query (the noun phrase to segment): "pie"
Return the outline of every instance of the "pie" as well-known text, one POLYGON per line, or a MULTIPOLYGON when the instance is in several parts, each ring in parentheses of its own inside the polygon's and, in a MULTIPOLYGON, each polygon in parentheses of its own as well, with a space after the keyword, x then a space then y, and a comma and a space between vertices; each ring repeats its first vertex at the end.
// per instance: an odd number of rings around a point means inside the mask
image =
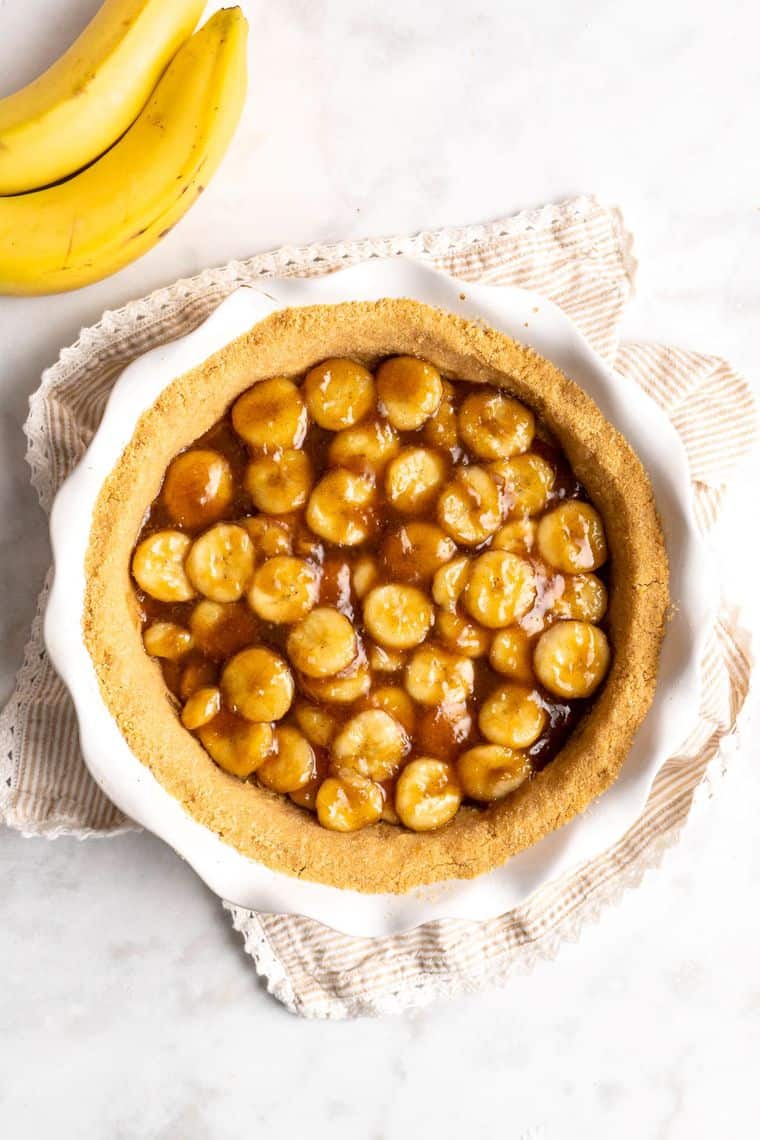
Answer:
POLYGON ((331 885, 365 891, 400 892, 437 881, 472 877, 501 864, 581 812, 615 780, 653 697, 668 601, 668 565, 651 487, 637 456, 581 389, 536 353, 490 328, 412 301, 388 300, 287 310, 273 315, 199 367, 172 382, 143 417, 98 496, 88 550, 84 633, 105 701, 133 752, 192 816, 242 853, 276 870, 331 885))

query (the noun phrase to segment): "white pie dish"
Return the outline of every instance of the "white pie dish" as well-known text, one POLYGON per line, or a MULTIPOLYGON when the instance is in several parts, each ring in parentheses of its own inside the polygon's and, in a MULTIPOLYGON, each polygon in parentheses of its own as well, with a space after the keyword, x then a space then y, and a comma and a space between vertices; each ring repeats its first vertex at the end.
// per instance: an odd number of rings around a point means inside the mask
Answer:
POLYGON ((50 656, 74 696, 85 763, 106 794, 128 815, 163 838, 183 856, 217 894, 240 905, 263 911, 302 913, 343 931, 366 936, 395 932, 434 918, 491 919, 521 902, 539 886, 606 848, 624 833, 641 812, 659 766, 679 747, 695 718, 699 695, 699 662, 702 632, 709 628, 713 604, 701 546, 691 521, 689 468, 678 434, 658 407, 631 382, 613 374, 559 309, 524 290, 465 284, 404 259, 372 262, 319 279, 267 281, 260 290, 247 287, 230 296, 199 329, 134 361, 116 383, 101 424, 86 455, 57 495, 51 519, 55 577, 46 615, 45 636, 50 656), (420 890, 406 896, 361 894, 279 875, 240 854, 189 816, 130 751, 100 696, 96 675, 81 634, 85 584, 84 564, 93 508, 103 482, 129 440, 140 416, 175 377, 194 367, 277 308, 383 297, 410 297, 486 323, 535 348, 582 386, 638 452, 651 478, 664 527, 671 567, 672 620, 668 623, 657 695, 616 783, 590 810, 502 867, 473 880, 420 890))

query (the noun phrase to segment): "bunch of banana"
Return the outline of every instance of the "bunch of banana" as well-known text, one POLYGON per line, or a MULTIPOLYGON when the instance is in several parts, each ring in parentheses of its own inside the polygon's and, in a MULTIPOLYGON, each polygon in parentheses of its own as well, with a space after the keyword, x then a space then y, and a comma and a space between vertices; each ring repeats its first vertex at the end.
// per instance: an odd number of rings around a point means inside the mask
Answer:
POLYGON ((108 0, 72 47, 36 81, 0 103, 0 293, 40 294, 77 288, 107 276, 145 253, 180 219, 205 186, 225 152, 237 124, 245 98, 247 22, 239 8, 221 9, 195 35, 190 35, 204 6, 203 0, 108 0))

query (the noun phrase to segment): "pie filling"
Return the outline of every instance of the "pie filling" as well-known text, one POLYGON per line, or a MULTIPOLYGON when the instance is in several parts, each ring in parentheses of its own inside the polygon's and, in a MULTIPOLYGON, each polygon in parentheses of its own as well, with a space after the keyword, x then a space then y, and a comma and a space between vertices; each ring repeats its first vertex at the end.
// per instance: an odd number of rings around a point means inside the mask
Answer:
POLYGON ((253 780, 314 813, 323 827, 350 832, 380 820, 423 832, 452 820, 462 801, 483 805, 506 797, 557 755, 606 676, 611 652, 605 629, 607 548, 603 524, 556 442, 530 409, 496 387, 444 380, 434 366, 414 357, 387 358, 372 372, 353 359, 327 359, 300 378, 277 377, 257 383, 237 398, 226 417, 173 460, 145 520, 131 561, 145 650, 159 661, 183 725, 196 736, 218 766, 241 780, 253 780))

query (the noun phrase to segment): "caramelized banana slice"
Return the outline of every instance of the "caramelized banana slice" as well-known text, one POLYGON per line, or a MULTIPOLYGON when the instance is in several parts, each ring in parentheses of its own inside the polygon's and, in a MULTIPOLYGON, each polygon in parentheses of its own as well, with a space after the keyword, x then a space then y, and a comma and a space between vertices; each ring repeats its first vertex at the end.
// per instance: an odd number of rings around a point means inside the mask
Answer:
POLYGON ((355 594, 361 601, 377 583, 379 578, 379 567, 375 556, 368 555, 359 558, 353 565, 351 572, 351 583, 355 594))
POLYGON ((462 789, 465 795, 478 801, 491 802, 501 799, 513 791, 528 779, 531 771, 529 762, 525 753, 508 747, 493 744, 478 746, 467 751, 460 756, 458 763, 458 774, 462 789))
POLYGON ((206 656, 219 660, 226 659, 253 642, 256 638, 258 631, 256 620, 246 605, 242 602, 220 603, 202 599, 193 609, 189 622, 194 641, 198 649, 206 656))
POLYGON ((221 691, 215 687, 205 687, 199 689, 190 696, 184 705, 181 715, 182 724, 189 730, 196 730, 206 725, 218 715, 221 709, 221 691))
POLYGON ((414 831, 427 831, 439 828, 451 820, 460 806, 462 795, 454 768, 448 763, 429 757, 422 757, 409 762, 401 773, 396 784, 395 803, 396 812, 404 825, 414 831))
POLYGON ((438 569, 433 577, 432 594, 434 602, 443 609, 454 612, 467 581, 471 564, 468 556, 458 556, 438 569))
POLYGON ((316 603, 319 591, 319 576, 315 566, 301 559, 285 554, 266 560, 255 572, 252 585, 247 596, 249 604, 255 613, 265 621, 276 624, 294 623, 305 617, 316 603))
POLYGON ((595 570, 607 560, 607 547, 603 523, 599 514, 590 504, 577 500, 567 500, 540 520, 537 532, 537 546, 541 557, 553 567, 568 574, 595 570))
POLYGON ((421 643, 426 636, 433 622, 433 608, 425 594, 414 586, 394 583, 376 587, 370 591, 364 602, 363 613, 365 626, 375 641, 391 649, 409 649, 421 643))
POLYGON ((442 381, 442 398, 437 410, 425 423, 423 427, 423 437, 428 444, 453 454, 459 445, 457 414, 453 403, 454 387, 447 381, 442 381))
POLYGON ((445 459, 440 453, 429 448, 415 447, 406 447, 389 463, 385 473, 385 490, 387 498, 396 510, 403 514, 421 514, 428 510, 436 498, 445 480, 448 466, 445 459))
POLYGON ((527 451, 532 443, 535 431, 535 420, 532 412, 522 404, 499 391, 489 387, 466 398, 459 411, 459 432, 466 446, 475 455, 484 459, 494 460, 513 456, 527 451))
POLYGON ((407 693, 400 687, 390 685, 372 689, 360 703, 362 708, 371 708, 383 710, 396 720, 404 729, 410 737, 414 732, 416 717, 413 703, 407 693))
POLYGON ((298 700, 294 707, 294 716, 300 730, 310 743, 316 747, 327 748, 331 742, 337 730, 338 722, 335 716, 328 710, 303 700, 298 700))
POLYGON ((422 583, 430 580, 438 569, 455 555, 457 549, 453 540, 434 524, 418 521, 412 521, 391 532, 385 539, 382 546, 382 557, 388 575, 397 580, 422 583))
POLYGON ((437 516, 440 526, 457 542, 467 546, 478 546, 496 532, 502 521, 502 506, 499 489, 495 481, 487 471, 477 466, 456 467, 452 479, 440 494, 437 507, 437 516))
POLYGON ((448 648, 470 658, 477 658, 485 656, 489 650, 492 636, 491 632, 464 618, 459 613, 446 610, 439 610, 436 615, 435 630, 438 637, 448 648))
POLYGON ((405 680, 407 691, 414 700, 424 705, 436 705, 444 703, 460 704, 466 701, 474 689, 474 669, 472 660, 460 654, 453 653, 436 644, 426 644, 416 649, 406 669, 405 680))
POLYGON ((134 553, 132 563, 132 573, 139 587, 156 600, 166 602, 184 602, 194 597, 195 591, 185 571, 185 560, 191 545, 191 539, 181 532, 167 529, 158 531, 150 535, 139 544, 134 553))
POLYGON ((338 777, 327 777, 320 786, 316 799, 317 816, 321 825, 327 829, 345 832, 355 831, 379 820, 383 812, 384 797, 382 787, 358 773, 347 770, 338 777))
POLYGON ((489 466, 489 470, 501 483, 505 491, 509 513, 515 516, 530 516, 538 514, 544 510, 555 481, 555 472, 552 466, 541 457, 533 453, 529 453, 506 460, 499 460, 489 466))
POLYGON ((387 464, 400 450, 400 441, 392 426, 386 420, 372 420, 341 431, 333 437, 328 450, 328 461, 331 466, 362 470, 368 469, 379 476, 387 464))
POLYGON ((257 770, 257 778, 266 787, 283 794, 294 792, 308 784, 316 776, 317 768, 315 752, 308 740, 294 727, 284 725, 276 728, 274 734, 274 751, 257 770))
POLYGON ((534 649, 534 668, 539 681, 550 692, 558 696, 571 699, 591 696, 605 677, 610 661, 610 647, 604 632, 588 622, 570 620, 558 622, 541 635, 534 649))
POLYGON ((478 721, 481 733, 490 742, 514 748, 528 748, 540 737, 546 725, 548 716, 538 693, 526 686, 507 684, 493 691, 481 706, 478 721))
POLYGON ((513 680, 529 684, 534 681, 533 664, 533 649, 531 641, 527 633, 519 627, 513 626, 498 631, 493 638, 489 655, 489 663, 494 670, 513 680))
POLYGON ((564 576, 563 592, 555 599, 552 610, 559 619, 572 619, 598 623, 603 618, 607 608, 607 591, 605 585, 596 575, 590 573, 564 576))
POLYGON ((397 356, 383 362, 376 373, 377 389, 381 410, 393 426, 399 430, 408 431, 418 429, 438 409, 443 395, 443 389, 440 374, 434 366, 416 358, 408 356, 397 356))
POLYGON ((351 769, 377 781, 390 779, 395 776, 409 750, 409 741, 403 726, 385 710, 375 708, 361 712, 349 720, 333 740, 331 752, 334 767, 338 770, 351 769))
POLYGON ((266 558, 293 553, 296 536, 295 526, 292 519, 273 518, 265 514, 250 517, 239 520, 238 524, 246 529, 253 543, 256 561, 266 558))
POLYGON ((260 511, 272 515, 286 514, 305 505, 311 490, 313 479, 311 462, 305 451, 294 449, 287 449, 268 455, 258 455, 247 467, 244 480, 244 485, 254 504, 260 511))
POLYGON ((328 542, 343 546, 353 546, 362 543, 369 537, 374 525, 373 510, 376 500, 376 491, 373 477, 366 472, 360 473, 341 468, 335 468, 323 476, 311 493, 306 512, 306 521, 313 532, 328 542))
POLYGON ((152 656, 173 661, 177 661, 187 654, 193 647, 193 638, 191 632, 176 623, 168 621, 158 621, 146 628, 143 634, 143 643, 147 653, 152 656))
POLYGON ((284 377, 276 377, 271 379, 258 382, 239 397, 232 409, 232 419, 233 427, 249 446, 257 450, 270 451, 286 448, 297 448, 302 445, 308 428, 308 416, 300 391, 293 381, 284 377))
POLYGON ((350 427, 362 419, 375 407, 375 384, 371 373, 362 365, 348 358, 331 358, 313 367, 307 374, 304 383, 304 393, 309 411, 315 421, 322 427, 331 431, 337 431, 350 427))
POLYGON ((294 695, 294 682, 288 666, 278 655, 268 648, 256 646, 243 650, 228 661, 222 673, 221 686, 226 704, 232 711, 253 722, 275 721, 281 719, 289 709, 294 695))
POLYGON ((288 656, 296 668, 307 677, 316 678, 331 677, 347 669, 357 656, 358 648, 355 632, 349 619, 337 610, 330 607, 320 607, 313 610, 291 630, 287 640, 288 656))
POLYGON ((312 779, 302 787, 289 793, 290 799, 299 806, 316 813, 316 798, 321 784, 328 775, 329 769, 329 759, 327 754, 323 749, 315 750, 316 766, 316 773, 312 779))
POLYGON ((267 723, 250 723, 224 708, 212 721, 197 730, 200 741, 217 765, 233 775, 245 779, 260 767, 272 751, 274 740, 273 727, 267 723))
POLYGON ((300 683, 305 693, 316 702, 345 705, 351 704, 363 697, 369 692, 371 685, 371 675, 366 663, 357 659, 355 665, 345 673, 339 676, 320 678, 301 677, 300 683))
POLYGON ((507 523, 498 530, 493 539, 490 549, 499 549, 523 556, 527 555, 533 552, 536 546, 537 523, 529 518, 520 518, 507 523))
POLYGON ((232 471, 228 462, 220 453, 207 449, 192 449, 177 456, 168 467, 162 490, 162 499, 172 520, 182 526, 194 528, 208 525, 218 520, 224 513, 234 497, 234 484, 232 471))
POLYGON ((536 592, 533 568, 527 561, 505 551, 489 550, 474 560, 463 596, 464 605, 468 613, 481 625, 491 629, 508 626, 528 612, 534 603, 536 592))
POLYGON ((387 673, 397 673, 406 666, 406 656, 402 651, 388 649, 384 647, 372 644, 369 648, 369 664, 371 669, 376 672, 387 673))
POLYGON ((242 596, 252 577, 254 562, 253 545, 246 529, 233 524, 218 523, 195 540, 188 554, 185 565, 188 578, 197 591, 214 602, 234 602, 242 596))
POLYGON ((415 745, 422 752, 441 760, 451 761, 472 736, 473 728, 473 719, 466 703, 457 703, 425 708, 418 718, 415 745))

